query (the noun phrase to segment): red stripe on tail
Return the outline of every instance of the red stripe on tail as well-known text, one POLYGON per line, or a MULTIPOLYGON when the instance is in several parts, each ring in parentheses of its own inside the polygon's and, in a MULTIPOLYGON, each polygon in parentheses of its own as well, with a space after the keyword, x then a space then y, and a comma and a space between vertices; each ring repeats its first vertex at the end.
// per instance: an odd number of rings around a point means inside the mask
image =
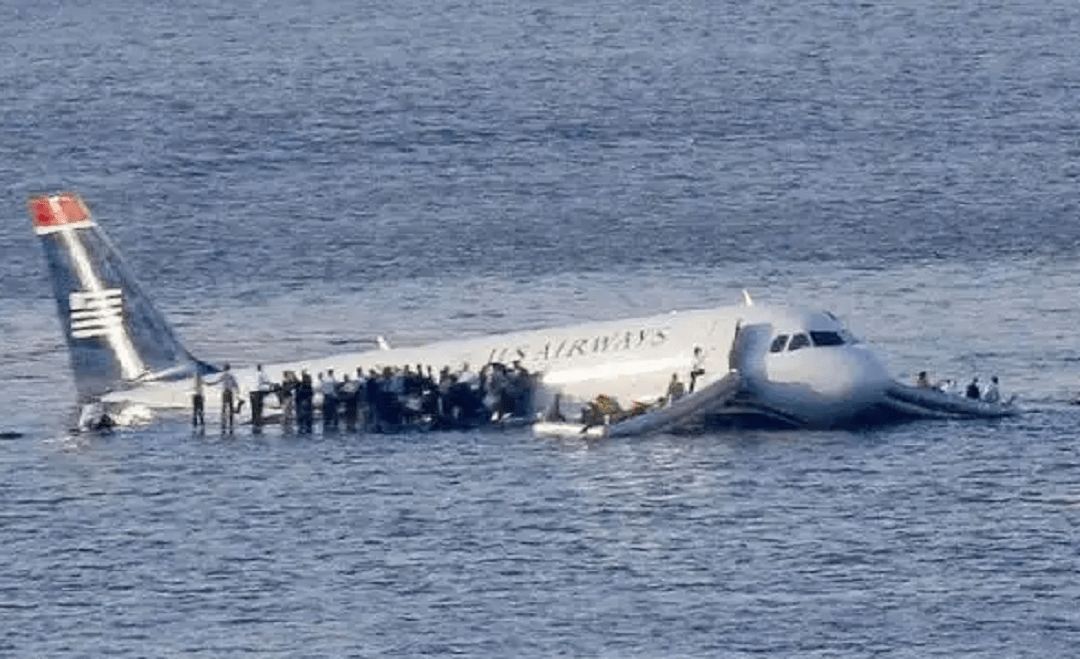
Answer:
POLYGON ((79 196, 73 193, 62 193, 53 197, 45 196, 34 197, 29 200, 30 212, 35 228, 57 227, 67 224, 73 224, 90 220, 89 212, 79 196))

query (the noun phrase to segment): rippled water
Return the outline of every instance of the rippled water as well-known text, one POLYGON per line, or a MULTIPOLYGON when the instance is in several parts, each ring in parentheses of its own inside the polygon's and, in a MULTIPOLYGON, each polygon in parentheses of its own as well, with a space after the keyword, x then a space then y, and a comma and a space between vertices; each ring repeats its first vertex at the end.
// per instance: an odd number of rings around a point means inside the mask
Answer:
POLYGON ((1080 514, 1076 338, 1078 118, 1075 37, 1080 9, 1064 1, 1036 5, 779 3, 577 4, 264 2, 250 7, 215 1, 141 8, 109 2, 10 2, 0 29, 0 113, 6 150, 0 165, 0 430, 24 435, 0 444, 0 654, 15 656, 942 656, 1070 656, 1080 640, 1075 530, 1080 514), (380 333, 399 346, 481 333, 737 302, 744 287, 759 300, 830 308, 879 349, 898 378, 925 368, 942 377, 999 376, 1031 413, 998 421, 916 423, 864 432, 731 432, 592 443, 537 440, 524 431, 385 437, 191 434, 181 419, 101 437, 68 434, 74 390, 39 248, 24 214, 28 193, 78 188, 196 355, 250 364, 371 346, 380 333))

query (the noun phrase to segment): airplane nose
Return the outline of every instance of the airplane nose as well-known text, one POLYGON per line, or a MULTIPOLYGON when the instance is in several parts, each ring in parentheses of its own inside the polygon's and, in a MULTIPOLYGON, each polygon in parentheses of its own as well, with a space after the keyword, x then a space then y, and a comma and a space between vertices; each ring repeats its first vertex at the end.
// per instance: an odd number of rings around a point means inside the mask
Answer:
POLYGON ((816 388, 823 394, 837 397, 850 398, 876 397, 884 390, 890 380, 888 373, 883 364, 873 352, 863 346, 844 347, 831 352, 820 370, 816 388))
POLYGON ((891 380, 890 376, 883 363, 874 352, 863 346, 858 346, 851 349, 851 357, 853 373, 853 384, 860 390, 876 396, 885 390, 891 380))

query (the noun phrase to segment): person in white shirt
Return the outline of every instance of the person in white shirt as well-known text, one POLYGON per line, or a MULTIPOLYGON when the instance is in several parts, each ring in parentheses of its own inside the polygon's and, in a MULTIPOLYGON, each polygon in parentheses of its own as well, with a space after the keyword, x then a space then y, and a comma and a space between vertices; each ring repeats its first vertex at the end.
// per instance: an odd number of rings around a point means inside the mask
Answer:
POLYGON ((323 425, 324 431, 336 429, 338 425, 337 406, 338 408, 337 386, 337 382, 335 378, 333 369, 328 369, 326 378, 321 383, 323 395, 322 411, 323 417, 323 425))
POLYGON ((233 404, 234 398, 239 392, 239 386, 235 377, 230 370, 230 365, 226 363, 217 379, 213 381, 206 381, 210 384, 216 384, 222 387, 222 407, 221 426, 223 430, 227 424, 230 431, 233 427, 233 418, 235 411, 233 404))
POLYGON ((478 374, 470 370, 468 363, 463 363, 462 369, 457 375, 457 381, 461 383, 466 384, 472 389, 476 389, 479 388, 479 378, 478 374))
POLYGON ((265 397, 271 392, 272 384, 269 377, 263 369, 261 363, 256 366, 257 376, 257 388, 249 392, 249 396, 251 404, 251 421, 254 429, 258 429, 262 427, 263 405, 265 397))
POLYGON ((987 402, 994 403, 1000 402, 999 382, 997 376, 992 376, 990 385, 987 388, 983 395, 983 400, 987 402))
POLYGON ((705 360, 705 354, 703 349, 699 346, 695 346, 693 353, 693 358, 691 367, 689 388, 687 393, 693 393, 695 389, 697 379, 702 376, 705 372, 704 364, 705 360))

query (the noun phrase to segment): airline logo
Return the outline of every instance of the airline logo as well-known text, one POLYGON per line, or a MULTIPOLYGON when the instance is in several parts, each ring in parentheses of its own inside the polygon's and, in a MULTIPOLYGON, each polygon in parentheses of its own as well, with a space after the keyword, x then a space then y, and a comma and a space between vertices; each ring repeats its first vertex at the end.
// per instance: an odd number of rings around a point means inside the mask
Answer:
POLYGON ((80 291, 72 292, 69 297, 72 334, 73 338, 80 339, 105 336, 122 327, 122 317, 123 307, 121 289, 112 288, 95 291, 80 291))

